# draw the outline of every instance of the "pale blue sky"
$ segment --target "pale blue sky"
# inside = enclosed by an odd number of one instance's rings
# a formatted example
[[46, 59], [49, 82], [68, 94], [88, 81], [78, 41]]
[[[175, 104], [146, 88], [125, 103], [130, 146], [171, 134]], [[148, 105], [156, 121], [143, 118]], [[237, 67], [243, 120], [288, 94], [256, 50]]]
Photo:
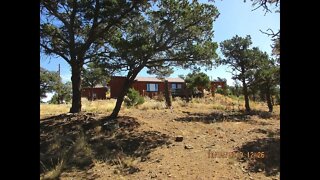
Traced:
[[[243, 0], [224, 0], [222, 1], [218, 0], [214, 3], [208, 0], [199, 0], [203, 3], [214, 4], [218, 8], [220, 15], [216, 20], [213, 25], [214, 29], [214, 41], [219, 43], [227, 39], [231, 39], [233, 36], [238, 35], [243, 37], [250, 34], [253, 42], [252, 46], [256, 46], [265, 51], [270, 55], [271, 53], [271, 49], [270, 45], [272, 44], [270, 37], [260, 32], [259, 30], [265, 31], [269, 28], [275, 31], [280, 29], [280, 13], [269, 13], [265, 14], [262, 8], [252, 11], [253, 7], [250, 1], [245, 2], [244, 4]], [[51, 58], [41, 55], [40, 60], [40, 66], [52, 71], [58, 71], [58, 64], [62, 65], [61, 66], [61, 76], [64, 82], [71, 81], [71, 74], [70, 67], [63, 59], [51, 57]], [[219, 77], [227, 79], [227, 85], [233, 85], [233, 80], [231, 79], [231, 75], [228, 71], [230, 70], [225, 66], [221, 66], [217, 68], [206, 72], [210, 77], [214, 78]], [[176, 77], [180, 74], [185, 75], [192, 71], [188, 70], [176, 69], [174, 73], [170, 77]], [[146, 70], [142, 70], [137, 76], [153, 76], [146, 73]], [[219, 49], [218, 50], [219, 56], [222, 56]], [[273, 11], [276, 9], [271, 6], [271, 10]]]

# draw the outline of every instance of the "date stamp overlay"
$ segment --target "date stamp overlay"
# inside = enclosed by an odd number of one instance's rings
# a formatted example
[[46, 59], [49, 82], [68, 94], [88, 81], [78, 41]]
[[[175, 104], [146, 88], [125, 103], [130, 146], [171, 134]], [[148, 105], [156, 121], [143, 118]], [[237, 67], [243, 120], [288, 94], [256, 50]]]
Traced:
[[265, 152], [261, 151], [255, 152], [239, 152], [241, 151], [225, 152], [213, 151], [209, 150], [208, 153], [208, 158], [239, 158], [258, 159], [264, 159], [266, 156]]

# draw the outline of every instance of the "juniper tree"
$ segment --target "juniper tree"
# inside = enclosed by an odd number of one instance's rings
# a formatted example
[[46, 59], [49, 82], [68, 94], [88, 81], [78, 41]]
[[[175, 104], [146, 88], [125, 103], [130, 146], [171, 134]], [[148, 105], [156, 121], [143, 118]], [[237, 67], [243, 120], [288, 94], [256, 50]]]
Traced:
[[135, 78], [143, 68], [147, 68], [150, 73], [169, 71], [173, 69], [173, 67], [192, 68], [200, 66], [205, 66], [209, 68], [213, 65], [213, 60], [217, 58], [216, 50], [218, 46], [213, 40], [213, 23], [218, 15], [218, 11], [214, 5], [202, 4], [195, 0], [191, 2], [187, 0], [180, 1], [176, 0], [164, 0], [162, 1], [156, 1], [153, 8], [147, 9], [143, 14], [130, 18], [124, 27], [114, 34], [112, 43], [110, 45], [113, 51], [104, 55], [104, 57], [99, 57], [100, 62], [105, 65], [105, 68], [124, 70], [127, 73], [124, 85], [117, 99], [116, 105], [110, 117], [113, 118], [117, 116], [119, 112], [125, 95], [132, 84]]
[[50, 56], [54, 56], [59, 57], [66, 61], [71, 67], [72, 95], [72, 105], [70, 109], [70, 113], [76, 113], [81, 111], [81, 72], [83, 69], [83, 65], [87, 63], [92, 57], [107, 51], [106, 44], [117, 28], [121, 26], [126, 18], [139, 13], [140, 9], [149, 4], [147, 1], [139, 0], [130, 1], [122, 0], [66, 0], [40, 0], [40, 44], [41, 52]]

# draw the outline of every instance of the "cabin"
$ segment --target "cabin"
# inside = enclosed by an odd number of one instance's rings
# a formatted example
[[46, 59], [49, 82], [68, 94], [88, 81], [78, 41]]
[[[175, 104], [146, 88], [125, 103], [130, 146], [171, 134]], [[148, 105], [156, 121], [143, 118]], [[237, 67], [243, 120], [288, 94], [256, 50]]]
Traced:
[[[136, 77], [132, 86], [132, 87], [140, 93], [140, 95], [144, 96], [148, 96], [151, 98], [160, 94], [164, 94], [165, 89], [165, 85], [164, 80], [159, 79], [154, 77]], [[184, 80], [180, 78], [165, 78], [168, 82], [170, 92], [173, 97], [179, 96], [180, 97], [184, 97], [191, 96], [191, 91], [186, 89], [186, 84]], [[119, 76], [112, 76], [110, 82], [109, 81], [110, 93], [110, 98], [117, 98], [122, 89], [123, 86], [125, 81], [125, 77]], [[211, 92], [215, 92], [216, 88], [220, 87], [224, 89], [225, 87], [226, 89], [226, 81], [212, 81], [211, 84], [211, 89], [210, 87]]]
[[[135, 90], [139, 91], [140, 95], [144, 96], [148, 96], [151, 98], [160, 94], [164, 94], [165, 88], [164, 81], [160, 79], [153, 77], [136, 77], [132, 86]], [[180, 78], [166, 78], [164, 79], [168, 81], [169, 89], [169, 90], [173, 96], [180, 96], [183, 92], [186, 86], [184, 80]], [[125, 77], [117, 76], [112, 76], [110, 82], [109, 81], [110, 91], [110, 98], [117, 98], [123, 86], [125, 81]]]
[[81, 97], [87, 98], [89, 100], [95, 100], [102, 99], [100, 100], [106, 99], [106, 94], [108, 90], [108, 87], [105, 85], [97, 85], [93, 88], [87, 87], [82, 88], [81, 95]]
[[210, 87], [211, 92], [215, 92], [216, 89], [220, 87], [220, 88], [225, 89], [226, 87], [226, 81], [211, 81], [211, 89]]

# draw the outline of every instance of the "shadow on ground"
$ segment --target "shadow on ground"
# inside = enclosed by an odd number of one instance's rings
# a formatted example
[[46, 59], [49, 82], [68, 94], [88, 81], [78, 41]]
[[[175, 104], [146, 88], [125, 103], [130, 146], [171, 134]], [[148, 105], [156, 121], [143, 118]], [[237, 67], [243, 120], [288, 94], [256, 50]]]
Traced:
[[258, 139], [254, 141], [248, 142], [241, 146], [242, 147], [237, 148], [237, 151], [245, 153], [243, 157], [238, 160], [241, 162], [247, 162], [247, 170], [254, 173], [263, 171], [266, 175], [266, 176], [270, 176], [277, 175], [280, 170], [280, 138], [277, 136], [280, 135], [278, 131], [273, 133], [273, 134], [278, 137], [270, 138], [266, 138]]
[[94, 165], [93, 161], [102, 161], [116, 166], [122, 174], [131, 174], [140, 170], [134, 166], [129, 162], [136, 161], [144, 161], [148, 160], [148, 155], [153, 149], [165, 144], [170, 144], [168, 136], [156, 131], [149, 131], [137, 132], [133, 130], [140, 126], [136, 119], [131, 117], [125, 116], [110, 120], [103, 124], [101, 123], [107, 118], [101, 119], [95, 119], [95, 115], [91, 113], [85, 114], [64, 114], [44, 119], [40, 121], [40, 172], [43, 179], [58, 177], [62, 171], [66, 172], [73, 169], [85, 170], [89, 169]]
[[[187, 122], [196, 122], [211, 123], [227, 121], [255, 123], [250, 121], [252, 115], [253, 116], [257, 116], [260, 118], [265, 119], [269, 119], [276, 116], [271, 113], [263, 111], [257, 111], [255, 110], [248, 113], [243, 111], [227, 111], [223, 112], [203, 113], [193, 113], [185, 111], [181, 111], [184, 113], [188, 115], [189, 116], [177, 118], [175, 119], [176, 121]], [[261, 125], [265, 125], [267, 124], [263, 124]]]

